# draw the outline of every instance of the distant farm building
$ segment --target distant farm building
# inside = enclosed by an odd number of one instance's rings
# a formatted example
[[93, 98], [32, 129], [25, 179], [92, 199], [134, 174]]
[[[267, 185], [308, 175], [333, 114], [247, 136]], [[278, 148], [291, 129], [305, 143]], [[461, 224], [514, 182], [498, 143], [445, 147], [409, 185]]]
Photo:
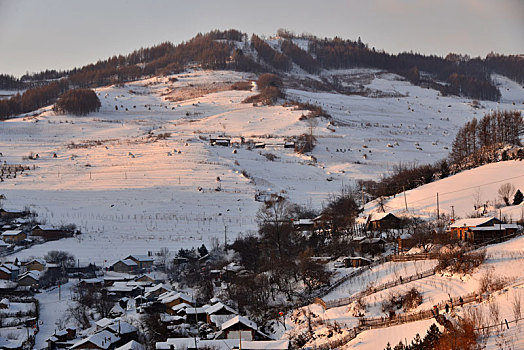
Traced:
[[69, 230], [61, 229], [46, 225], [37, 225], [32, 228], [31, 235], [32, 236], [42, 237], [46, 241], [52, 240], [56, 240], [67, 237], [71, 237], [73, 234], [73, 232]]

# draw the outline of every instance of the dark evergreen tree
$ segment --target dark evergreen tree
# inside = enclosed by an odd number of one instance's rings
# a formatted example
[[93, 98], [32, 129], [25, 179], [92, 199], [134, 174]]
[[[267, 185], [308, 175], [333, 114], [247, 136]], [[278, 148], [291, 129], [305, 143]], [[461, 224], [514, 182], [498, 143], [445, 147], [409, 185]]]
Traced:
[[513, 201], [513, 205], [518, 205], [522, 203], [524, 199], [523, 193], [518, 189], [514, 196]]

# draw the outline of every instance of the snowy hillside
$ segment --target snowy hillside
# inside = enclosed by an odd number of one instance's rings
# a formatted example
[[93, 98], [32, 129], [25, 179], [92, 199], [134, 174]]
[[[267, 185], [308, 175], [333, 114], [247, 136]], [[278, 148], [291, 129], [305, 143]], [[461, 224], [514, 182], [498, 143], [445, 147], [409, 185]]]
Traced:
[[[321, 74], [343, 76], [348, 85], [355, 79], [373, 94], [366, 96], [288, 89], [288, 98], [318, 104], [333, 116], [333, 122], [321, 119], [313, 131], [319, 142], [311, 155], [300, 155], [282, 145], [288, 138], [308, 132], [308, 125], [299, 119], [304, 112], [281, 106], [254, 106], [241, 102], [256, 92], [230, 90], [231, 83], [256, 78], [252, 74], [227, 71], [211, 71], [195, 70], [167, 77], [146, 79], [120, 86], [112, 86], [96, 89], [103, 106], [99, 112], [83, 117], [67, 115], [57, 116], [49, 108], [38, 116], [12, 119], [0, 125], [0, 149], [5, 163], [27, 165], [32, 169], [0, 183], [0, 190], [7, 198], [3, 204], [11, 209], [28, 207], [39, 214], [39, 219], [53, 225], [75, 223], [84, 233], [79, 237], [38, 245], [21, 253], [18, 257], [39, 256], [52, 249], [70, 250], [82, 261], [107, 265], [129, 253], [143, 253], [167, 247], [172, 251], [218, 240], [222, 244], [225, 234], [230, 243], [237, 235], [256, 229], [255, 215], [261, 204], [254, 199], [258, 192], [282, 192], [295, 203], [320, 208], [329, 195], [358, 179], [377, 179], [399, 162], [432, 163], [446, 156], [457, 129], [466, 121], [494, 109], [511, 109], [524, 98], [523, 88], [503, 77], [498, 80], [504, 95], [501, 103], [481, 101], [481, 109], [473, 108], [470, 99], [438, 96], [437, 91], [414, 86], [395, 75], [374, 70], [357, 69], [340, 71], [328, 71]], [[208, 138], [223, 134], [237, 141], [241, 137], [266, 144], [266, 149], [255, 149], [212, 146]], [[435, 188], [419, 194], [408, 193], [408, 204], [412, 210], [431, 211]], [[523, 172], [521, 168], [500, 170], [508, 178]], [[470, 193], [462, 192], [464, 211], [468, 210]], [[399, 197], [388, 205], [393, 209], [403, 208]], [[444, 196], [447, 186], [440, 205], [448, 211], [451, 202]], [[492, 193], [485, 192], [485, 199], [492, 199]]]
[[[356, 302], [348, 305], [326, 309], [317, 304], [312, 304], [294, 312], [287, 322], [293, 326], [284, 333], [291, 338], [307, 331], [303, 313], [313, 315], [313, 336], [307, 343], [307, 347], [324, 346], [330, 342], [344, 339], [358, 325], [361, 319], [388, 319], [388, 314], [381, 309], [382, 305], [390, 299], [392, 295], [405, 293], [414, 287], [422, 296], [421, 304], [408, 312], [398, 311], [397, 316], [412, 315], [432, 309], [434, 305], [445, 304], [452, 305], [449, 301], [473, 295], [473, 302], [454, 303], [447, 313], [455, 317], [473, 313], [478, 315], [480, 324], [485, 327], [497, 327], [486, 340], [487, 349], [498, 349], [497, 344], [503, 340], [519, 349], [524, 345], [522, 337], [518, 334], [523, 330], [522, 322], [514, 323], [515, 315], [513, 304], [524, 297], [524, 277], [521, 272], [524, 265], [524, 237], [519, 237], [512, 240], [488, 247], [485, 262], [470, 274], [461, 274], [439, 273], [378, 292], [362, 298], [361, 302], [364, 308], [358, 307]], [[420, 320], [391, 326], [385, 326], [375, 329], [359, 328], [355, 338], [344, 342], [337, 347], [345, 349], [384, 349], [389, 341], [393, 348], [400, 341], [410, 344], [417, 333], [423, 338], [430, 326], [437, 322], [429, 315]], [[376, 266], [337, 288], [332, 295], [324, 296], [324, 301], [331, 297], [349, 296], [357, 290], [365, 290], [386, 281], [398, 281], [402, 277], [418, 274], [437, 261], [430, 260], [402, 263], [388, 263]], [[481, 293], [483, 283], [487, 280], [494, 285], [496, 280], [503, 288]], [[507, 319], [510, 329], [500, 328], [500, 323]], [[340, 332], [336, 330], [338, 325]], [[510, 263], [512, 268], [508, 269]]]
[[[394, 198], [389, 198], [386, 203], [386, 210], [402, 214], [406, 214], [405, 206], [407, 201], [409, 215], [425, 217], [436, 217], [437, 193], [439, 194], [440, 213], [451, 215], [454, 209], [455, 218], [465, 218], [476, 213], [475, 205], [486, 205], [486, 215], [499, 216], [501, 213], [503, 218], [513, 222], [521, 220], [524, 215], [524, 205], [505, 206], [498, 193], [501, 184], [509, 183], [513, 185], [515, 189], [524, 189], [524, 161], [506, 161], [486, 165], [459, 173], [455, 175], [417, 188], [398, 195]], [[378, 210], [377, 203], [374, 201], [367, 204], [365, 214]]]

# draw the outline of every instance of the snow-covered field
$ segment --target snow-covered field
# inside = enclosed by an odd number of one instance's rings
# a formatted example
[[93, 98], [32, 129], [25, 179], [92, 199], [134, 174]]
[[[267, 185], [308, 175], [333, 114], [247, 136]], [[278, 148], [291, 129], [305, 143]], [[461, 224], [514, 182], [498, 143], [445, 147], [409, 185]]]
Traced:
[[[378, 98], [288, 90], [288, 97], [321, 105], [334, 117], [335, 126], [322, 119], [313, 130], [319, 142], [312, 154], [317, 160], [282, 147], [285, 138], [308, 132], [308, 125], [298, 119], [304, 112], [281, 106], [254, 106], [240, 102], [256, 92], [227, 90], [227, 85], [236, 81], [253, 79], [253, 75], [237, 72], [196, 70], [164, 78], [153, 78], [118, 86], [96, 89], [102, 104], [101, 110], [86, 117], [58, 116], [48, 109], [39, 116], [13, 119], [0, 124], [0, 160], [13, 164], [29, 165], [31, 170], [0, 183], [0, 192], [7, 197], [3, 204], [10, 208], [30, 207], [47, 225], [75, 224], [84, 232], [80, 237], [46, 243], [21, 252], [17, 257], [40, 256], [53, 249], [69, 250], [84, 263], [91, 262], [107, 265], [131, 253], [141, 254], [167, 247], [171, 250], [222, 241], [256, 229], [255, 215], [261, 204], [254, 199], [258, 191], [282, 192], [294, 202], [319, 209], [330, 195], [358, 179], [377, 179], [401, 161], [423, 163], [434, 162], [446, 156], [457, 129], [466, 121], [494, 109], [510, 109], [524, 100], [524, 89], [503, 77], [498, 78], [503, 96], [501, 103], [481, 101], [482, 109], [472, 108], [471, 100], [455, 97], [439, 97], [436, 91], [413, 86], [394, 75], [359, 69], [353, 72], [360, 76], [367, 73], [370, 83], [365, 87], [395, 96]], [[254, 149], [211, 146], [208, 138], [220, 134], [267, 143], [265, 149]], [[417, 199], [435, 195], [430, 191], [415, 198], [408, 192], [408, 205], [414, 207]], [[279, 157], [272, 161], [266, 159], [267, 152]], [[32, 153], [39, 156], [35, 161], [26, 158]], [[444, 196], [441, 207], [450, 205]], [[396, 202], [391, 202], [391, 208], [396, 209]], [[429, 211], [431, 199], [425, 205]]]

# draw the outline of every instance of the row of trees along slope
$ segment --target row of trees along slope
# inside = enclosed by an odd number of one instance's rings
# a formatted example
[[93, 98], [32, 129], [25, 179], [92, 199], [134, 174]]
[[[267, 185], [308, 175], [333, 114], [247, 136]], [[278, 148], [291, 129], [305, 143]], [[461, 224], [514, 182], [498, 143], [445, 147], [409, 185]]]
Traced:
[[[196, 64], [206, 69], [226, 69], [253, 72], [290, 71], [293, 62], [309, 73], [318, 72], [320, 68], [329, 69], [368, 67], [382, 69], [400, 74], [415, 84], [428, 86], [439, 90], [443, 94], [462, 95], [478, 99], [498, 100], [501, 94], [491, 81], [491, 73], [503, 74], [524, 84], [524, 58], [519, 56], [507, 56], [491, 54], [484, 59], [452, 54], [445, 57], [423, 55], [411, 52], [394, 55], [369, 47], [361, 41], [344, 40], [337, 37], [321, 39], [311, 35], [298, 37], [287, 32], [273, 47], [256, 35], [251, 36], [251, 49], [247, 44], [247, 35], [237, 30], [232, 29], [224, 31], [213, 31], [206, 34], [198, 34], [188, 41], [177, 45], [167, 42], [148, 48], [141, 48], [127, 55], [120, 55], [67, 71], [47, 70], [43, 72], [25, 75], [19, 79], [9, 75], [0, 75], [0, 88], [5, 89], [27, 89], [24, 93], [0, 101], [0, 119], [23, 113], [27, 113], [54, 102], [62, 93], [70, 88], [91, 88], [134, 80], [146, 76], [179, 73], [189, 64]], [[307, 40], [308, 46], [307, 51], [298, 46], [293, 40]], [[253, 51], [259, 61], [255, 61]], [[274, 48], [280, 47], [281, 52]]]

